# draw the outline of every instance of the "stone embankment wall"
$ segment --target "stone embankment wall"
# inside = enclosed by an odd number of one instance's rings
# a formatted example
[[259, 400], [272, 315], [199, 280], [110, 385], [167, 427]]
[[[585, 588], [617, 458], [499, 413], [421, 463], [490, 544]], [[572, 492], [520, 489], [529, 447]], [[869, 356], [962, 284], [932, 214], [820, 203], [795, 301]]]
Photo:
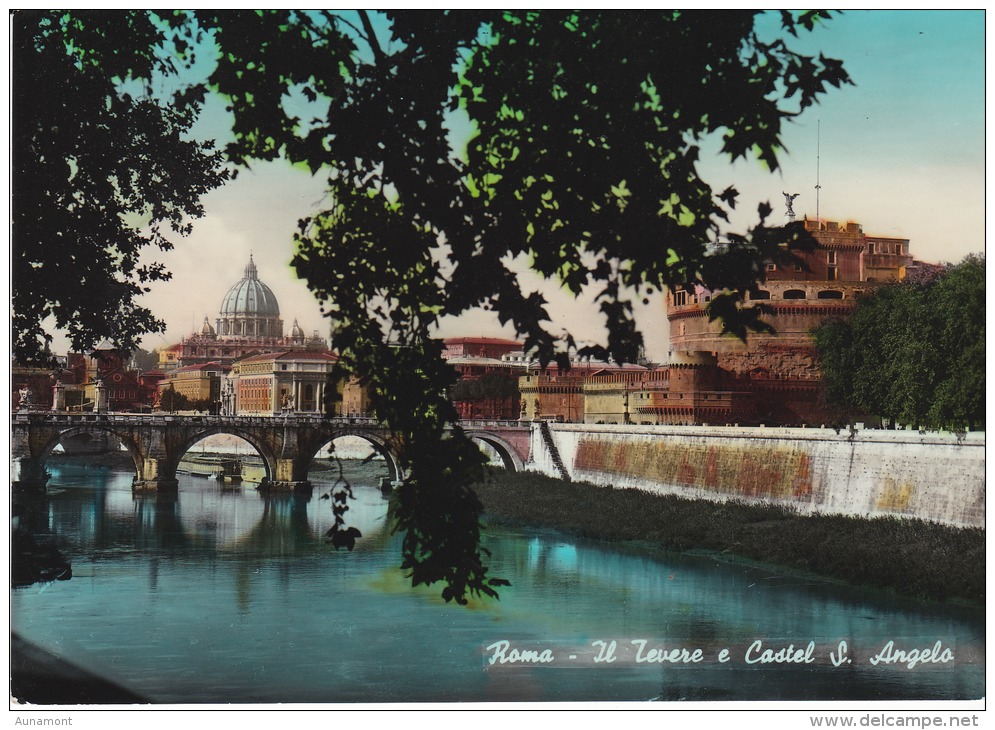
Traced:
[[532, 430], [532, 458], [526, 468], [555, 476], [561, 476], [553, 457], [558, 457], [570, 479], [701, 499], [772, 503], [792, 507], [803, 513], [840, 514], [865, 517], [906, 516], [959, 526], [985, 527], [985, 433], [952, 434], [878, 430], [836, 431], [829, 429], [635, 426], [549, 424], [551, 438], [544, 439], [537, 425]]

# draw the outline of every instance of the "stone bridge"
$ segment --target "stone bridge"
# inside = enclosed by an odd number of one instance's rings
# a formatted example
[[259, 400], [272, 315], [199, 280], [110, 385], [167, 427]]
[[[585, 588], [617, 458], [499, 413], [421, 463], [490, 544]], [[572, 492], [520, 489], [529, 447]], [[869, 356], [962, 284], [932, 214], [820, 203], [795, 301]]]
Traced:
[[[65, 414], [20, 412], [13, 414], [11, 433], [12, 482], [16, 484], [43, 486], [47, 482], [46, 461], [57, 444], [83, 434], [106, 434], [115, 438], [130, 452], [135, 464], [135, 490], [175, 491], [177, 487], [177, 468], [184, 454], [200, 440], [218, 433], [241, 437], [256, 449], [265, 464], [266, 481], [271, 488], [295, 490], [310, 487], [308, 472], [312, 459], [327, 443], [344, 436], [355, 436], [366, 440], [384, 458], [391, 482], [402, 479], [394, 434], [373, 419], [359, 418], [196, 416], [153, 414]], [[514, 421], [465, 421], [460, 424], [470, 438], [486, 444], [498, 454], [506, 469], [518, 472], [529, 458], [531, 424]]]

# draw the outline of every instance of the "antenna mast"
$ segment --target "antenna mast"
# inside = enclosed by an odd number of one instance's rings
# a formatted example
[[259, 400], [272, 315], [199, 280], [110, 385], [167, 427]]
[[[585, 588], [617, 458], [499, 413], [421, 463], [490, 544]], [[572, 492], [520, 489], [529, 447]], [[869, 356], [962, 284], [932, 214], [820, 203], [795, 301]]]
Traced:
[[821, 120], [817, 120], [817, 183], [815, 187], [816, 193], [817, 210], [816, 211], [816, 220], [819, 221], [819, 198], [821, 186], [820, 183], [820, 169], [821, 147]]

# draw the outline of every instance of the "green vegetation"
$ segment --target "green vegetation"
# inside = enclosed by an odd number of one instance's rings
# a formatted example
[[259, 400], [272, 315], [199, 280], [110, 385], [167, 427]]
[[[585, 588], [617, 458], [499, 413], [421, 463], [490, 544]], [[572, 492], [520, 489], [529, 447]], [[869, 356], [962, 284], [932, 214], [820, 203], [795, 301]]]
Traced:
[[970, 256], [929, 282], [888, 285], [861, 299], [850, 319], [828, 323], [816, 330], [815, 337], [830, 404], [837, 407], [846, 415], [867, 414], [888, 418], [893, 423], [936, 429], [983, 428], [985, 417], [985, 256]]
[[913, 519], [884, 518], [867, 519], [839, 516], [803, 516], [781, 507], [730, 502], [720, 503], [559, 480], [534, 473], [510, 473], [497, 470], [475, 488], [484, 505], [487, 521], [542, 526], [585, 538], [614, 541], [639, 541], [675, 551], [714, 551], [861, 585], [888, 589], [902, 595], [941, 600], [957, 599], [980, 605], [985, 603], [985, 530], [961, 529]]
[[170, 278], [163, 265], [150, 261], [148, 250], [173, 248], [163, 229], [186, 233], [192, 218], [203, 214], [199, 196], [221, 184], [228, 176], [220, 169], [221, 157], [209, 144], [188, 139], [200, 107], [182, 94], [154, 94], [155, 79], [181, 72], [186, 63], [176, 54], [163, 53], [169, 33], [145, 10], [76, 12], [17, 10], [11, 14], [12, 228], [12, 349], [19, 363], [49, 365], [51, 335], [45, 330], [53, 324], [68, 335], [74, 351], [85, 352], [104, 337], [128, 352], [145, 333], [164, 331], [164, 323], [139, 301], [151, 282]]
[[130, 367], [133, 367], [141, 371], [145, 372], [157, 369], [159, 365], [158, 358], [158, 353], [154, 351], [147, 351], [141, 348], [137, 348], [129, 354], [127, 359]]
[[[13, 172], [18, 208], [32, 215], [15, 219], [15, 334], [19, 355], [38, 342], [40, 321], [50, 312], [79, 342], [91, 335], [111, 336], [122, 346], [132, 334], [158, 326], [146, 312], [128, 308], [146, 279], [164, 276], [162, 269], [134, 268], [140, 240], [102, 229], [135, 213], [157, 222], [197, 213], [196, 198], [219, 181], [203, 148], [177, 144], [207, 94], [223, 97], [234, 121], [225, 159], [238, 167], [281, 157], [328, 179], [328, 207], [299, 223], [293, 264], [330, 316], [340, 369], [368, 379], [374, 412], [394, 433], [406, 479], [399, 490], [394, 522], [404, 535], [401, 564], [415, 585], [443, 582], [445, 599], [464, 603], [468, 594], [494, 595], [502, 581], [488, 577], [479, 543], [480, 504], [469, 486], [484, 473], [480, 450], [451, 425], [459, 416], [446, 395], [456, 379], [434, 339], [440, 320], [480, 308], [495, 312], [543, 363], [586, 354], [634, 363], [643, 341], [633, 317], [633, 301], [661, 291], [701, 285], [715, 292], [708, 313], [737, 336], [768, 328], [746, 296], [763, 276], [763, 261], [793, 262], [792, 249], [813, 245], [802, 225], [767, 226], [771, 206], [760, 204], [755, 227], [745, 232], [725, 230], [739, 193], [731, 186], [717, 193], [697, 169], [702, 144], [717, 137], [729, 162], [752, 156], [776, 171], [783, 125], [817, 102], [828, 89], [851, 83], [839, 60], [793, 52], [790, 39], [826, 23], [828, 11], [779, 12], [780, 37], [763, 37], [754, 11], [456, 11], [450, 12], [176, 11], [153, 14], [23, 11], [15, 14], [14, 144], [18, 159], [59, 174], [18, 166]], [[553, 321], [539, 292], [523, 292], [514, 266], [521, 262], [571, 293], [594, 291], [607, 334], [603, 345], [582, 349]], [[165, 88], [178, 88], [168, 114], [129, 95], [136, 84], [146, 90], [154, 64]], [[81, 221], [75, 190], [94, 204], [89, 222]], [[57, 264], [78, 256], [71, 276], [55, 276]], [[79, 230], [94, 234], [98, 248], [79, 248]], [[56, 107], [76, 115], [65, 123], [50, 116]], [[717, 252], [709, 245], [721, 234], [731, 244]], [[196, 77], [199, 57], [217, 61], [203, 65], [207, 78]], [[102, 302], [103, 292], [121, 292], [119, 299]], [[82, 263], [93, 265], [93, 275], [79, 276]], [[126, 283], [110, 286], [117, 268]]]
[[[541, 294], [523, 292], [511, 261], [527, 261], [535, 272], [572, 292], [595, 291], [607, 334], [605, 344], [578, 352], [633, 363], [643, 342], [633, 317], [632, 300], [659, 291], [700, 284], [716, 292], [709, 313], [737, 335], [765, 328], [745, 294], [756, 287], [764, 259], [793, 260], [791, 249], [812, 244], [802, 226], [767, 227], [770, 205], [760, 205], [757, 227], [745, 233], [723, 232], [733, 244], [714, 256], [706, 254], [738, 198], [734, 188], [715, 193], [696, 167], [703, 140], [720, 135], [727, 159], [755, 156], [775, 171], [782, 124], [815, 103], [828, 88], [850, 82], [839, 60], [799, 55], [785, 40], [825, 22], [827, 12], [781, 13], [783, 38], [760, 38], [756, 12], [399, 12], [344, 14], [279, 12], [197, 13], [197, 23], [212, 35], [221, 55], [206, 88], [225, 97], [234, 116], [235, 141], [225, 152], [239, 165], [280, 156], [328, 176], [330, 207], [300, 224], [293, 263], [335, 323], [332, 343], [344, 371], [368, 377], [374, 414], [397, 434], [404, 479], [393, 516], [403, 539], [402, 566], [415, 585], [444, 582], [443, 597], [464, 603], [468, 594], [496, 595], [479, 546], [480, 503], [469, 486], [483, 475], [480, 449], [446, 426], [458, 420], [447, 394], [455, 379], [433, 339], [439, 320], [483, 307], [513, 327], [528, 351], [545, 363], [555, 359], [565, 366], [577, 347], [551, 318]], [[449, 138], [454, 122], [474, 131], [454, 149]], [[308, 100], [306, 116], [288, 112], [288, 94]]]
[[217, 404], [208, 399], [192, 399], [185, 395], [171, 388], [166, 388], [162, 392], [159, 404], [159, 410], [166, 413], [174, 413], [188, 411], [201, 411], [211, 413], [216, 409]]
[[455, 401], [485, 401], [519, 397], [518, 381], [517, 377], [499, 373], [487, 373], [477, 378], [457, 381], [450, 390], [450, 398]]

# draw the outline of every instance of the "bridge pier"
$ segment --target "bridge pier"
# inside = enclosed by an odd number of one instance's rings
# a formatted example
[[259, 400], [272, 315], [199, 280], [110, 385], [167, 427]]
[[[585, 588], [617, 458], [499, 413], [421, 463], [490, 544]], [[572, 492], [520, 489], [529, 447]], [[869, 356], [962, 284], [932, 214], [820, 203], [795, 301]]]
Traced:
[[274, 491], [288, 491], [297, 493], [304, 492], [310, 492], [313, 487], [311, 483], [307, 478], [307, 471], [299, 465], [298, 460], [293, 458], [277, 458], [275, 462], [275, 466], [271, 480], [267, 484], [267, 488]]
[[[276, 491], [308, 493], [313, 488], [308, 475], [312, 459], [325, 444], [342, 436], [357, 436], [366, 440], [383, 456], [389, 475], [386, 487], [396, 487], [403, 478], [393, 436], [384, 426], [369, 419], [286, 418], [148, 415], [128, 414], [74, 414], [24, 411], [13, 414], [11, 424], [11, 481], [17, 488], [45, 490], [49, 477], [44, 465], [55, 445], [85, 436], [92, 440], [119, 440], [133, 457], [135, 464], [133, 490], [168, 497], [178, 492], [176, 468], [187, 449], [201, 438], [218, 433], [228, 433], [243, 438], [255, 447], [266, 463], [267, 480], [264, 488]], [[529, 428], [516, 422], [466, 422], [462, 426], [467, 435], [490, 444], [500, 455], [506, 467], [518, 471], [530, 454]]]
[[176, 494], [178, 491], [178, 481], [176, 478], [168, 479], [138, 479], [136, 476], [132, 486], [133, 492], [171, 494]]
[[289, 481], [277, 480], [275, 481], [266, 482], [265, 487], [261, 484], [260, 487], [273, 491], [290, 492], [297, 494], [309, 494], [313, 489], [313, 484], [309, 481], [305, 480], [301, 481]]
[[175, 494], [178, 490], [178, 481], [176, 477], [175, 469], [170, 469], [167, 458], [163, 456], [146, 456], [141, 461], [140, 471], [133, 480], [133, 492], [157, 492]]
[[133, 493], [140, 493], [159, 494], [174, 495], [178, 493], [178, 480], [136, 480], [133, 483], [132, 489]]
[[50, 476], [43, 466], [36, 460], [29, 457], [19, 457], [11, 459], [11, 483], [15, 489], [31, 491], [38, 490], [44, 490]]

